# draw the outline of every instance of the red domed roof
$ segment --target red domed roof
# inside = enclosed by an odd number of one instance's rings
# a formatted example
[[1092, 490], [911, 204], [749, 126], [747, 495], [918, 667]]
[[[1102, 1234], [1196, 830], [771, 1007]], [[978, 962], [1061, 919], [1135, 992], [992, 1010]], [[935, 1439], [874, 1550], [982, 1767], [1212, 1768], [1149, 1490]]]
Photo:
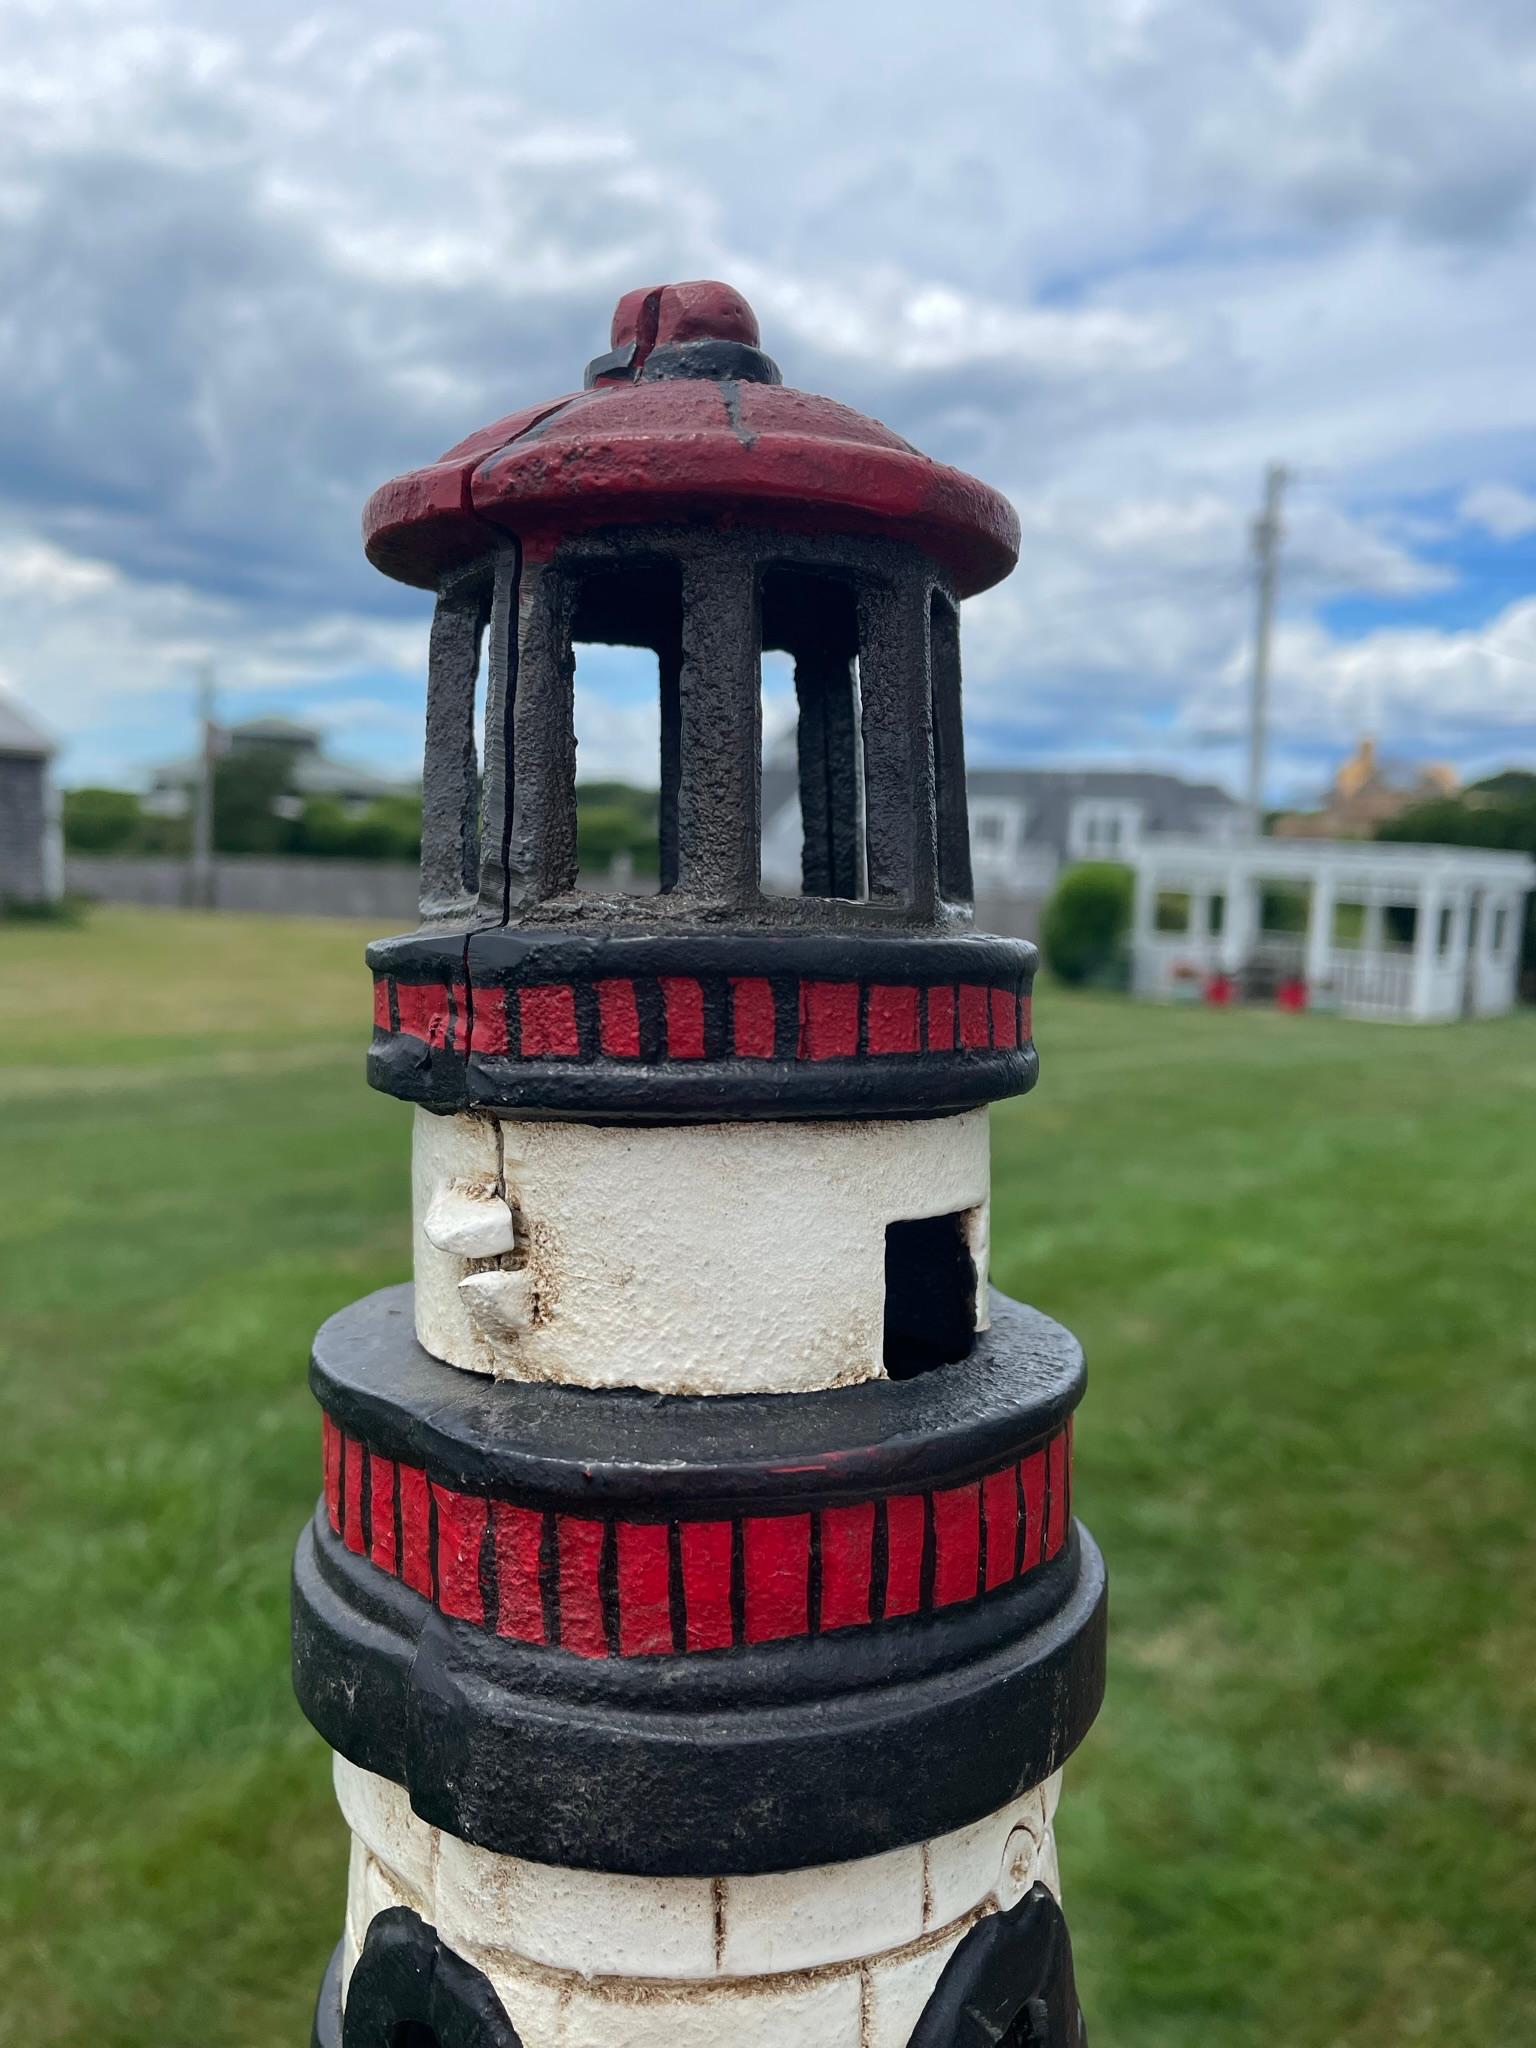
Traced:
[[385, 484], [370, 500], [363, 519], [367, 554], [377, 567], [400, 580], [432, 588], [444, 571], [476, 559], [507, 532], [542, 552], [566, 533], [619, 524], [692, 519], [747, 520], [788, 530], [869, 533], [907, 540], [941, 562], [964, 597], [990, 586], [1011, 571], [1017, 556], [1019, 523], [1007, 500], [969, 475], [923, 456], [886, 427], [832, 400], [781, 386], [776, 367], [757, 349], [757, 323], [747, 303], [726, 285], [697, 282], [636, 291], [621, 300], [613, 321], [613, 351], [590, 365], [584, 391], [507, 416], [463, 441], [433, 465]]

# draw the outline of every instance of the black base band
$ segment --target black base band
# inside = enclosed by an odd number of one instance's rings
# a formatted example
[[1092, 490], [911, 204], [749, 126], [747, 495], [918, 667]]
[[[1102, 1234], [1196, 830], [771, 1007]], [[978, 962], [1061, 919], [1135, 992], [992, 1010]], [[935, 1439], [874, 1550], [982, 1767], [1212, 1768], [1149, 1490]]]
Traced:
[[878, 1635], [744, 1646], [676, 1664], [591, 1662], [497, 1639], [449, 1618], [348, 1552], [319, 1516], [301, 1539], [294, 1569], [294, 1674], [300, 1705], [328, 1743], [356, 1763], [405, 1785], [421, 1818], [490, 1849], [569, 1866], [645, 1875], [744, 1874], [846, 1860], [947, 1833], [997, 1809], [1054, 1771], [1082, 1740], [1103, 1698], [1106, 1589], [1102, 1558], [1080, 1527], [1062, 1557], [1008, 1594], [955, 1615], [890, 1625]]

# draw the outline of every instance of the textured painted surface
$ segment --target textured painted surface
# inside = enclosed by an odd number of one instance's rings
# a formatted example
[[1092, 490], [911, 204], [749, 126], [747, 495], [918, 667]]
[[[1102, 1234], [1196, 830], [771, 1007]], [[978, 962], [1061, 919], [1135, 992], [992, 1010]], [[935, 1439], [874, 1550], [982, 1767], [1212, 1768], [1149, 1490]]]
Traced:
[[[1039, 1066], [1032, 1040], [1033, 948], [930, 929], [892, 929], [889, 906], [800, 898], [761, 899], [752, 890], [741, 899], [739, 932], [683, 928], [700, 900], [673, 893], [609, 905], [612, 917], [654, 927], [599, 939], [592, 926], [595, 898], [560, 893], [525, 904], [515, 925], [412, 933], [370, 947], [375, 983], [369, 1078], [380, 1090], [445, 1111], [481, 1108], [507, 1114], [637, 1121], [927, 1115], [997, 1101], [1032, 1087]], [[896, 775], [909, 800], [889, 830], [895, 841], [910, 831], [910, 763]], [[795, 928], [792, 913], [819, 914], [832, 929]]]
[[[594, 1387], [635, 1386], [678, 1394], [806, 1391], [880, 1376], [885, 1290], [885, 1228], [893, 1221], [965, 1211], [984, 1304], [989, 1136], [985, 1112], [928, 1121], [622, 1128], [433, 1115], [417, 1110], [413, 1156], [418, 1337], [434, 1355], [474, 1371]], [[529, 1327], [516, 1336], [479, 1314], [460, 1284], [486, 1267], [438, 1248], [425, 1228], [434, 1205], [472, 1188], [485, 1200], [504, 1198], [518, 1218]]]
[[375, 491], [364, 516], [365, 543], [375, 565], [401, 580], [434, 587], [442, 572], [479, 556], [497, 532], [515, 532], [536, 547], [550, 530], [662, 519], [760, 520], [802, 532], [877, 531], [915, 542], [949, 569], [966, 596], [1006, 576], [1016, 558], [1020, 528], [1009, 501], [973, 478], [921, 455], [891, 430], [832, 400], [780, 386], [777, 369], [756, 350], [756, 320], [737, 294], [718, 284], [697, 282], [655, 288], [656, 324], [631, 334], [630, 294], [616, 313], [614, 353], [593, 364], [591, 389], [510, 415], [459, 444], [436, 463], [396, 479]]
[[[434, 1047], [526, 1060], [618, 1061], [757, 1060], [780, 1057], [812, 1062], [923, 1053], [1008, 1050], [1030, 1043], [1031, 1001], [1014, 987], [962, 982], [919, 986], [879, 980], [804, 980], [791, 993], [793, 1012], [786, 1031], [779, 1023], [775, 984], [765, 976], [729, 976], [722, 1032], [706, 1025], [705, 982], [697, 976], [602, 977], [591, 983], [541, 982], [508, 989], [486, 981], [473, 986], [380, 978], [375, 992], [375, 1027], [383, 1037], [400, 1035]], [[642, 1003], [648, 1028], [642, 1033]]]
[[1060, 1778], [1052, 1778], [971, 1827], [928, 1843], [849, 1863], [747, 1878], [653, 1879], [576, 1872], [474, 1848], [418, 1819], [399, 1787], [337, 1759], [336, 1794], [353, 1835], [342, 1971], [349, 1977], [373, 1917], [392, 1907], [410, 1907], [490, 1980], [527, 2048], [608, 2048], [608, 2044], [761, 2042], [768, 2048], [902, 2048], [948, 1959], [979, 1917], [1012, 1907], [1038, 1879], [1054, 1885], [1053, 1819]]
[[[508, 1638], [593, 1658], [675, 1655], [834, 1633], [958, 1606], [1005, 1588], [1062, 1553], [1071, 1524], [1070, 1425], [1024, 1457], [967, 1484], [788, 1514], [652, 1521], [568, 1514], [429, 1482], [423, 1469], [376, 1454], [326, 1417], [323, 1424], [325, 1495], [329, 1524], [351, 1551], [414, 1586], [444, 1612]], [[414, 1503], [431, 1496], [430, 1524], [413, 1543]]]
[[1063, 1432], [1084, 1385], [1081, 1351], [1059, 1325], [998, 1295], [967, 1356], [937, 1369], [808, 1392], [693, 1397], [488, 1378], [433, 1359], [413, 1337], [412, 1289], [384, 1289], [332, 1317], [317, 1336], [310, 1381], [329, 1419], [327, 1492], [295, 1558], [294, 1678], [303, 1709], [336, 1750], [407, 1787], [419, 1812], [497, 1851], [590, 1869], [669, 1876], [769, 1870], [863, 1855], [961, 1827], [1057, 1769], [1092, 1722], [1103, 1688], [1104, 1575], [1093, 1544], [1075, 1523], [1055, 1549], [1067, 1512]]

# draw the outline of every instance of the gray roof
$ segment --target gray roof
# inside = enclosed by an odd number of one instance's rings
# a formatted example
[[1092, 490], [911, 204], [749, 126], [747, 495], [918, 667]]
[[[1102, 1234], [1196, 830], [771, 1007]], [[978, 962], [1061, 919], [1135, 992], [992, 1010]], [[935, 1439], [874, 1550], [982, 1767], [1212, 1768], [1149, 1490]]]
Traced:
[[[1049, 799], [1055, 804], [1079, 796], [1117, 798], [1140, 802], [1157, 816], [1166, 812], [1181, 823], [1189, 811], [1236, 807], [1236, 800], [1216, 783], [1192, 783], [1174, 774], [1141, 769], [1074, 769], [974, 766], [967, 768], [967, 792], [972, 797], [1009, 797], [1039, 807]], [[795, 744], [792, 736], [773, 747], [763, 767], [763, 811], [765, 820], [794, 798], [797, 786]]]
[[968, 768], [966, 781], [970, 794], [1026, 799], [1050, 796], [1098, 796], [1154, 803], [1172, 797], [1202, 805], [1236, 807], [1236, 799], [1215, 783], [1194, 783], [1176, 774], [1147, 770], [1018, 768], [981, 766]]
[[278, 742], [303, 747], [319, 747], [323, 735], [318, 729], [280, 716], [273, 715], [237, 722], [228, 727], [230, 734], [245, 739]]
[[[304, 796], [334, 795], [356, 799], [414, 793], [418, 785], [410, 780], [387, 777], [327, 754], [321, 745], [322, 735], [317, 729], [275, 715], [232, 723], [223, 729], [226, 741], [233, 750], [252, 743], [262, 747], [280, 743], [293, 749], [291, 780], [293, 791]], [[192, 786], [200, 772], [200, 760], [193, 755], [162, 763], [151, 771], [151, 788], [155, 791]]]
[[12, 698], [0, 692], [0, 754], [41, 759], [50, 758], [56, 750], [55, 743], [25, 716]]

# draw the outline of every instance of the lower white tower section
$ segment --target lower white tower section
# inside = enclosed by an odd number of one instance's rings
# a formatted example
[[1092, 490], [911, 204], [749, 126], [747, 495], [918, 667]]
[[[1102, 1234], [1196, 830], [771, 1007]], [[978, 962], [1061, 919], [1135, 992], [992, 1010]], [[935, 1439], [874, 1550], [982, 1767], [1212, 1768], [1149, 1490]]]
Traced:
[[868, 1858], [779, 1874], [713, 1878], [636, 1878], [572, 1870], [480, 1850], [418, 1820], [400, 1788], [337, 1759], [337, 1795], [353, 1837], [339, 1986], [344, 1999], [370, 1928], [380, 1913], [406, 1909], [486, 1979], [526, 2048], [715, 2048], [723, 2042], [782, 2048], [905, 2048], [941, 1975], [965, 1937], [983, 1917], [1017, 1907], [1036, 1883], [1059, 1892], [1051, 1820], [1059, 1784], [1055, 1778], [963, 1830]]

